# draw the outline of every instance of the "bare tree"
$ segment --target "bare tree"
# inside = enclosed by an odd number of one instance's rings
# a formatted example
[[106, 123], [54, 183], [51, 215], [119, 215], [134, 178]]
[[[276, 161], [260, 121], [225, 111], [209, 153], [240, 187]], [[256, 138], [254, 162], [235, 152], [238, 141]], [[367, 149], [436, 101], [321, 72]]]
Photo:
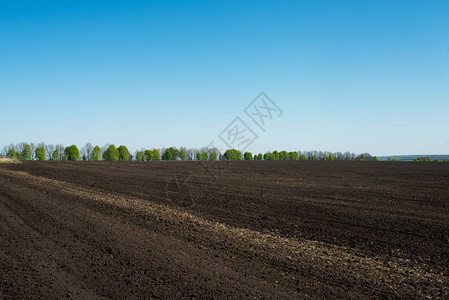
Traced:
[[208, 154], [210, 158], [211, 156], [215, 151], [217, 154], [217, 156], [220, 152], [219, 149], [217, 147], [213, 146], [214, 147], [209, 147], [207, 151], [206, 151]]
[[196, 152], [198, 152], [197, 150], [193, 148], [190, 148], [186, 150], [186, 159], [189, 160], [193, 160], [195, 156]]
[[5, 158], [9, 150], [9, 147], [5, 145], [2, 149], [1, 153]]
[[83, 148], [82, 146], [81, 153], [81, 157], [86, 158], [86, 160], [91, 160], [91, 156], [93, 148], [92, 144], [89, 141]]
[[63, 159], [65, 148], [62, 144], [57, 144], [55, 147], [57, 151], [58, 149], [59, 159], [61, 160]]
[[47, 153], [48, 159], [49, 160], [53, 159], [52, 158], [52, 155], [55, 149], [55, 146], [52, 144], [47, 144], [49, 145], [45, 145], [46, 155]]
[[360, 158], [366, 160], [373, 160], [373, 156], [371, 154], [367, 153], [362, 153], [361, 155], [360, 153]]
[[345, 152], [343, 156], [344, 158], [344, 160], [347, 160], [345, 161], [350, 160], [351, 160], [351, 153], [347, 151], [348, 152]]
[[161, 157], [160, 158], [161, 160], [165, 160], [165, 153], [167, 148], [165, 147], [161, 147], [163, 148], [159, 148], [158, 150], [160, 154]]
[[343, 153], [339, 152], [337, 152], [332, 155], [334, 156], [336, 160], [343, 160], [344, 156]]
[[317, 159], [320, 160], [324, 160], [326, 153], [322, 151], [318, 151], [317, 154]]
[[35, 151], [36, 147], [34, 143], [30, 143], [29, 145], [30, 145], [32, 156], [32, 160], [34, 160], [35, 155]]
[[101, 150], [102, 157], [104, 157], [105, 152], [107, 151], [110, 145], [111, 144], [107, 143], [100, 148]]
[[28, 143], [22, 142], [18, 143], [15, 147], [16, 151], [20, 153], [22, 155], [24, 149], [27, 144]]
[[348, 161], [353, 160], [359, 157], [364, 158], [362, 159], [372, 160], [372, 155], [368, 153], [364, 153], [359, 155], [352, 153], [348, 151], [343, 154], [342, 152], [338, 152], [332, 153], [328, 151], [318, 151], [314, 150], [312, 151], [299, 151], [297, 152], [299, 156], [304, 155], [310, 160], [324, 160], [328, 159], [330, 154], [337, 160], [346, 160]]

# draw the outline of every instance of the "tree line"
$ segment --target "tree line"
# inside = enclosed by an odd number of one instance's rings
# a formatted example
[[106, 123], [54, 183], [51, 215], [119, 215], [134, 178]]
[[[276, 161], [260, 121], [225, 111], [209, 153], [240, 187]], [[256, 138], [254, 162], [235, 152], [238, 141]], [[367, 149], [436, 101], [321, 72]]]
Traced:
[[[415, 162], [449, 162], [449, 160], [447, 159], [435, 159], [433, 160], [429, 157], [419, 157], [412, 160]], [[393, 161], [398, 161], [398, 159], [393, 159]]]
[[272, 151], [264, 153], [253, 154], [249, 151], [242, 154], [239, 150], [233, 149], [229, 149], [222, 153], [216, 148], [212, 148], [204, 147], [199, 149], [182, 147], [178, 148], [174, 147], [158, 149], [139, 149], [132, 154], [124, 144], [117, 147], [113, 144], [107, 144], [102, 147], [88, 143], [80, 149], [76, 145], [64, 146], [62, 144], [28, 143], [23, 142], [13, 145], [5, 146], [0, 153], [0, 157], [15, 158], [21, 160], [51, 160], [56, 161], [61, 160], [76, 161], [80, 160], [87, 161], [152, 161], [167, 160], [165, 161], [192, 160], [204, 161], [211, 160], [305, 160], [314, 161], [319, 160], [368, 161], [377, 160], [377, 158], [368, 153], [357, 154], [349, 152], [337, 152], [333, 153], [324, 151]]

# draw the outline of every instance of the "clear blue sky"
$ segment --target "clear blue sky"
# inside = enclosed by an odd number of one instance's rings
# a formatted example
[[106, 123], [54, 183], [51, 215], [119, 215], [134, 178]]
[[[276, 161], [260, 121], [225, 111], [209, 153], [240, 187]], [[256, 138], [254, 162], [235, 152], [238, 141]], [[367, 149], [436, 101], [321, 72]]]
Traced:
[[256, 152], [276, 149], [368, 152], [378, 155], [401, 154], [449, 154], [449, 1], [172, 1], [17, 1], [0, 0], [0, 145], [23, 141], [85, 145], [86, 141], [101, 145], [107, 143], [126, 144], [130, 149], [171, 146], [201, 147], [209, 144], [237, 116], [245, 117], [243, 110], [261, 91], [265, 91], [284, 111], [282, 117], [271, 122], [249, 149]]

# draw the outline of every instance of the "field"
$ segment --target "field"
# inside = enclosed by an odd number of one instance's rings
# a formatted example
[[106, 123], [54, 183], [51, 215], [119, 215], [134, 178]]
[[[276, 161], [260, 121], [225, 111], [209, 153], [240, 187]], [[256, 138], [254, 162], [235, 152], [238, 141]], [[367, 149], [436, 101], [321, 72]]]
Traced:
[[40, 297], [45, 298], [86, 298], [114, 297], [239, 299], [252, 298], [449, 298], [449, 164], [373, 162], [240, 161], [229, 165], [223, 162], [213, 166], [191, 162], [108, 163], [104, 162], [29, 162], [0, 165], [0, 298]]
[[4, 158], [0, 158], [0, 163], [20, 163], [20, 161], [16, 159]]

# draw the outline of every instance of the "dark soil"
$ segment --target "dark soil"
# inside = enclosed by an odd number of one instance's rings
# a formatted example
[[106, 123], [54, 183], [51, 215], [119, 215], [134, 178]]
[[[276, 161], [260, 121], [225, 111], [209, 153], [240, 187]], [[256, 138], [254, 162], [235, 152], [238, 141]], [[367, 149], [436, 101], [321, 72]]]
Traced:
[[0, 298], [170, 298], [231, 299], [260, 298], [449, 298], [449, 164], [442, 163], [242, 161], [232, 163], [164, 162], [100, 163], [88, 162], [29, 162], [0, 165]]

